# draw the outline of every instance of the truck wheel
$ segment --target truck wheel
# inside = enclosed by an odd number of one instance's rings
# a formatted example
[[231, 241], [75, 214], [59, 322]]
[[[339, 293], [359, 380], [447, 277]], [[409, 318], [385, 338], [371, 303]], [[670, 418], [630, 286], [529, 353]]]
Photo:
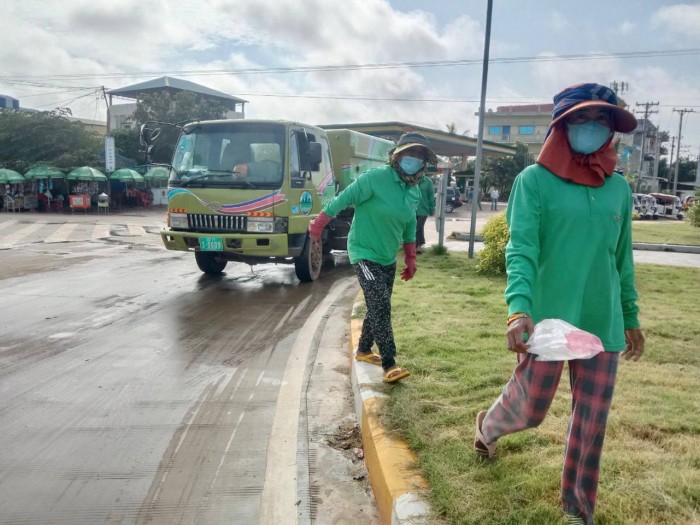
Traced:
[[321, 268], [323, 262], [322, 247], [322, 242], [313, 240], [307, 236], [302, 254], [298, 257], [294, 257], [295, 271], [298, 278], [301, 282], [311, 282], [317, 279], [320, 274]]
[[448, 213], [452, 213], [454, 211], [454, 207], [452, 203], [447, 203], [445, 207], [445, 211]]
[[195, 258], [198, 266], [201, 271], [207, 274], [219, 274], [223, 271], [227, 264], [227, 261], [222, 259], [217, 258], [216, 252], [207, 252], [197, 251], [195, 254]]

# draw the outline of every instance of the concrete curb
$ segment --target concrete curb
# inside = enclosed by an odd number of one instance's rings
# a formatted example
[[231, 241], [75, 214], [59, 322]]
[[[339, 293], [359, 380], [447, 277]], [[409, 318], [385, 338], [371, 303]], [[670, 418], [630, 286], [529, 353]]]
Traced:
[[378, 390], [377, 386], [382, 385], [383, 371], [379, 366], [356, 361], [353, 356], [361, 331], [363, 319], [355, 317], [359, 307], [365, 306], [361, 291], [355, 302], [350, 323], [350, 354], [352, 374], [351, 378], [355, 404], [356, 416], [360, 426], [365, 463], [382, 523], [386, 525], [410, 524], [415, 525], [429, 525], [430, 507], [422, 495], [428, 486], [424, 478], [417, 473], [415, 468], [416, 458], [405, 442], [390, 435], [383, 429], [379, 415], [383, 399], [387, 396]]
[[[700, 254], [700, 246], [685, 245], [667, 244], [634, 243], [633, 244], [633, 250], [669, 252]], [[453, 232], [454, 239], [461, 241], [470, 241], [470, 233]], [[475, 242], [483, 242], [483, 236], [481, 235], [475, 234]]]

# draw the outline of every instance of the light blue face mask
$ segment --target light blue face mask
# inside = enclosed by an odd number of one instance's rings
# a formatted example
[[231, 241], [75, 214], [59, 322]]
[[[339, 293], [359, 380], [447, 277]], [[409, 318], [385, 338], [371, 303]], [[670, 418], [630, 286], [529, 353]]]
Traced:
[[577, 152], [585, 155], [590, 154], [600, 149], [608, 140], [612, 136], [613, 132], [601, 123], [596, 121], [590, 121], [583, 124], [567, 124], [567, 135], [572, 149]]
[[399, 165], [404, 172], [409, 175], [412, 175], [416, 173], [420, 170], [424, 163], [423, 159], [407, 156], [405, 156], [400, 159]]

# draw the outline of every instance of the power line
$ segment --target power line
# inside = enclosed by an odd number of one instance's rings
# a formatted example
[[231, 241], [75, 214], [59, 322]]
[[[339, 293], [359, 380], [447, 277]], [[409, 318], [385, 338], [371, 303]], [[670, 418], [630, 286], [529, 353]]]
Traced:
[[[399, 62], [309, 66], [225, 69], [128, 72], [93, 74], [73, 74], [25, 76], [0, 75], [0, 80], [31, 79], [115, 79], [129, 77], [133, 78], [165, 75], [192, 76], [225, 75], [300, 73], [321, 72], [332, 72], [358, 70], [439, 67], [469, 66], [481, 64], [482, 59], [458, 59], [456, 60], [444, 60], [413, 62]], [[494, 58], [490, 60], [490, 64], [498, 64], [587, 60], [622, 59], [696, 55], [700, 54], [700, 48], [685, 49], [581, 54]]]

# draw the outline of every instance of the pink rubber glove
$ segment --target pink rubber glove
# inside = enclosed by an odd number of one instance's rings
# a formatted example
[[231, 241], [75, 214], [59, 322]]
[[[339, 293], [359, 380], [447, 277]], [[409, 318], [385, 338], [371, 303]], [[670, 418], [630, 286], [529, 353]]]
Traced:
[[405, 261], [406, 267], [402, 270], [401, 275], [401, 279], [405, 281], [412, 279], [415, 274], [417, 270], [416, 263], [416, 243], [414, 242], [412, 243], [404, 243], [403, 248], [405, 256]]
[[331, 217], [321, 211], [318, 216], [309, 223], [308, 230], [309, 236], [314, 240], [318, 242], [321, 238], [324, 227], [331, 221]]

